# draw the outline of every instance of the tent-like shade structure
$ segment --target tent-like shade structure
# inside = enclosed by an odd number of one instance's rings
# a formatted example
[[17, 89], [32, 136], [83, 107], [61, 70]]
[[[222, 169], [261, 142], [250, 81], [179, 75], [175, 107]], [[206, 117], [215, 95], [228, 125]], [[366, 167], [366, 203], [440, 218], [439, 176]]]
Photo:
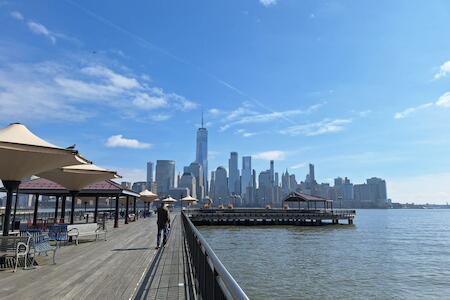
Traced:
[[[88, 185], [93, 183], [116, 178], [120, 178], [115, 171], [107, 170], [99, 167], [93, 164], [85, 164], [81, 165], [74, 165], [57, 168], [55, 169], [37, 174], [37, 176], [53, 181], [61, 185], [71, 192], [72, 199], [74, 199], [78, 192]], [[74, 218], [75, 201], [72, 201], [70, 224], [73, 224]]]
[[14, 123], [4, 128], [0, 129], [0, 178], [7, 191], [7, 199], [5, 209], [5, 216], [3, 226], [3, 235], [8, 235], [9, 232], [12, 197], [13, 192], [18, 189], [19, 184], [22, 179], [36, 174], [42, 172], [64, 166], [77, 164], [90, 163], [80, 156], [72, 147], [65, 149], [54, 145], [40, 138], [32, 133], [23, 125], [19, 123]]
[[197, 199], [189, 195], [181, 199], [184, 202], [190, 203], [194, 203], [198, 201]]
[[170, 196], [162, 200], [163, 203], [169, 203], [167, 204], [175, 203], [178, 201]]
[[140, 198], [143, 202], [148, 203], [150, 203], [154, 201], [158, 198], [158, 195], [146, 189], [140, 193]]

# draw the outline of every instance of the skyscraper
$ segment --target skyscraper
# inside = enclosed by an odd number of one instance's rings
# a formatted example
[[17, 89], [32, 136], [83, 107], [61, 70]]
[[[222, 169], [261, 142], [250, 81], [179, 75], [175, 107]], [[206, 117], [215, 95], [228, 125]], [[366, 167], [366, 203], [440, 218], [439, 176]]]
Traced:
[[310, 163], [309, 166], [309, 178], [312, 184], [313, 183], [315, 182], [315, 174], [314, 165]]
[[174, 187], [175, 175], [175, 161], [171, 160], [157, 160], [156, 167], [156, 172], [157, 192], [160, 197], [167, 196], [169, 189]]
[[180, 180], [178, 183], [178, 187], [181, 188], [188, 188], [191, 196], [197, 198], [196, 182], [196, 178], [193, 174], [188, 172], [184, 172], [180, 179]]
[[250, 197], [248, 187], [252, 187], [253, 184], [252, 179], [252, 177], [251, 156], [246, 156], [242, 157], [242, 168], [241, 183], [241, 187], [242, 195], [246, 204], [250, 202]]
[[148, 161], [147, 164], [147, 177], [146, 175], [147, 188], [149, 189], [151, 188], [151, 184], [153, 181], [153, 163], [150, 161]]
[[201, 128], [197, 129], [196, 146], [196, 162], [202, 166], [202, 171], [203, 185], [205, 190], [205, 194], [207, 194], [208, 188], [208, 145], [207, 147], [208, 141], [208, 132], [206, 128], [204, 128], [203, 119], [203, 112], [202, 115]]
[[203, 179], [203, 175], [204, 173], [201, 164], [197, 162], [194, 162], [189, 165], [190, 166], [184, 167], [184, 172], [193, 174], [194, 177], [195, 175], [196, 181], [196, 195], [191, 195], [199, 200], [201, 200], [204, 198], [206, 191], [203, 185], [204, 180]]
[[274, 161], [272, 160], [270, 160], [270, 180], [272, 183], [272, 187], [274, 184], [274, 179], [275, 181], [274, 174]]
[[229, 178], [228, 185], [229, 193], [232, 194], [240, 194], [240, 176], [238, 166], [238, 153], [236, 152], [232, 152], [230, 153], [229, 166]]
[[226, 169], [221, 166], [216, 169], [215, 173], [214, 188], [214, 201], [219, 204], [221, 203], [226, 204], [228, 204], [229, 198], [228, 186], [227, 173]]

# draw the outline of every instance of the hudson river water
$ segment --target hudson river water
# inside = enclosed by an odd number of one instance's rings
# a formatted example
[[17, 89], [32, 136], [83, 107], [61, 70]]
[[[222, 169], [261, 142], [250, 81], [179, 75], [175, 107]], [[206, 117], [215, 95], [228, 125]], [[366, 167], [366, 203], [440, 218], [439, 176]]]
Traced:
[[198, 227], [223, 263], [251, 299], [450, 299], [450, 210], [358, 210], [354, 225], [339, 225], [316, 227], [279, 226], [255, 227]]

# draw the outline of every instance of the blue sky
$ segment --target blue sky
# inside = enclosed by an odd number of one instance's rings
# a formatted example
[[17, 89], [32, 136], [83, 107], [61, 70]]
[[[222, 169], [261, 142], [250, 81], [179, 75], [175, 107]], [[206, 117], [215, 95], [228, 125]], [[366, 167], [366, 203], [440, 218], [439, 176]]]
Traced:
[[0, 1], [0, 126], [19, 120], [37, 134], [54, 143], [63, 146], [75, 144], [82, 153], [99, 165], [115, 169], [130, 181], [144, 179], [146, 160], [176, 159], [178, 171], [195, 158], [195, 132], [203, 108], [209, 132], [210, 169], [227, 164], [229, 151], [238, 151], [240, 155], [253, 155], [256, 171], [268, 168], [268, 160], [274, 158], [278, 172], [287, 168], [301, 179], [306, 175], [308, 162], [315, 163], [318, 180], [326, 182], [337, 176], [347, 176], [357, 184], [374, 175], [387, 179], [389, 196], [396, 202], [445, 202], [450, 200], [450, 93], [450, 29], [449, 25], [450, 4], [446, 1], [300, 1], [293, 0], [199, 1], [64, 1]]

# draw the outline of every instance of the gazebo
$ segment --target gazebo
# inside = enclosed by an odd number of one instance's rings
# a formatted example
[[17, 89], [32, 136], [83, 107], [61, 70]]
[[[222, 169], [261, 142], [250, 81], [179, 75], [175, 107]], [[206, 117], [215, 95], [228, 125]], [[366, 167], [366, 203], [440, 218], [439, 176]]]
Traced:
[[314, 209], [317, 209], [317, 203], [319, 203], [323, 204], [323, 208], [326, 209], [330, 208], [333, 209], [333, 201], [317, 196], [310, 195], [298, 192], [292, 192], [288, 194], [288, 196], [282, 201], [285, 202], [298, 202], [299, 206], [299, 210], [300, 208], [300, 203], [304, 201], [307, 205], [307, 209], [311, 209], [310, 203], [314, 203]]
[[[118, 227], [119, 206], [120, 196], [133, 197], [136, 204], [136, 198], [140, 198], [140, 194], [125, 188], [119, 184], [111, 180], [105, 180], [91, 184], [80, 190], [77, 196], [78, 198], [87, 197], [95, 197], [94, 222], [97, 222], [99, 197], [104, 197], [115, 198], [115, 212], [114, 227]], [[29, 194], [34, 195], [35, 200], [34, 205], [33, 224], [36, 225], [37, 213], [38, 215], [39, 196], [50, 196], [63, 197], [63, 206], [65, 202], [64, 198], [70, 195], [70, 191], [66, 189], [61, 185], [47, 179], [42, 178], [38, 178], [27, 182], [21, 183], [19, 187], [19, 193], [24, 194]], [[62, 219], [64, 219], [65, 207], [62, 206], [61, 215]], [[136, 205], [134, 205], [134, 213], [136, 213]]]
[[145, 217], [147, 212], [145, 210], [146, 207], [145, 206], [147, 206], [147, 211], [149, 210], [150, 206], [150, 204], [158, 199], [158, 195], [147, 189], [140, 193], [140, 199], [144, 202], [144, 219]]

